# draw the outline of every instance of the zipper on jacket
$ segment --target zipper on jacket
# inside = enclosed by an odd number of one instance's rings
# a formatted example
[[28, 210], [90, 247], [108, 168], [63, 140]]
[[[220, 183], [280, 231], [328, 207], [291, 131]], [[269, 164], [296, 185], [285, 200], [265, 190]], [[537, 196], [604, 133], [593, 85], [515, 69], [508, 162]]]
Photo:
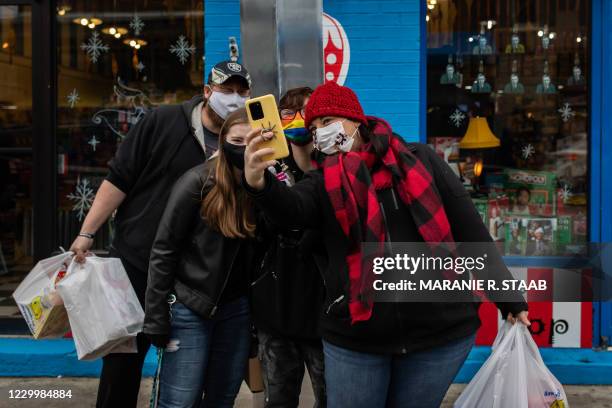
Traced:
[[167, 302], [169, 306], [169, 311], [170, 319], [172, 319], [172, 308], [177, 299], [175, 294], [172, 293], [168, 295]]
[[[266, 277], [270, 274], [272, 274], [273, 278], [277, 281], [278, 277], [273, 269], [270, 269], [260, 276], [249, 285], [253, 287], [256, 285]], [[269, 258], [270, 251], [266, 251], [266, 252], [260, 264], [260, 270], [263, 270], [265, 265], [266, 260]]]
[[[405, 344], [404, 333], [404, 326], [399, 310], [399, 303], [395, 302], [393, 304], [395, 315], [399, 328], [401, 347], [402, 347], [400, 351], [403, 354], [407, 354], [408, 351]], [[379, 203], [381, 211], [385, 225], [386, 239], [386, 244], [390, 252], [388, 253], [393, 254], [392, 247], [390, 232], [389, 232], [385, 209], [382, 200]], [[396, 210], [400, 210], [396, 199], [395, 193], [392, 187], [391, 192]]]
[[209, 318], [211, 318], [215, 315], [218, 308], [218, 304], [229, 280], [230, 275], [232, 271], [234, 262], [242, 244], [240, 244], [233, 257], [227, 274], [222, 287], [216, 300], [212, 310], [211, 311], [209, 315]]
[[326, 310], [326, 314], [329, 314], [331, 310], [332, 307], [339, 303], [343, 300], [345, 296], [343, 294], [336, 299], [328, 306]]
[[393, 185], [391, 188], [391, 194], [393, 199], [394, 205], [395, 210], [399, 210], [399, 206], [398, 203], [394, 189]]

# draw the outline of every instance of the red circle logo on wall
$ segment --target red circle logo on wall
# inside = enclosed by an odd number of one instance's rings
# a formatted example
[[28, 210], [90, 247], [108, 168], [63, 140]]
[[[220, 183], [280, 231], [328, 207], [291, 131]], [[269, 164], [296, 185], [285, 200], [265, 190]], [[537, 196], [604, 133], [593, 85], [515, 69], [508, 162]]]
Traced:
[[323, 18], [322, 22], [323, 34], [324, 68], [324, 72], [325, 82], [333, 81], [342, 86], [345, 82], [349, 67], [350, 59], [350, 48], [348, 38], [341, 24], [336, 19], [323, 12]]

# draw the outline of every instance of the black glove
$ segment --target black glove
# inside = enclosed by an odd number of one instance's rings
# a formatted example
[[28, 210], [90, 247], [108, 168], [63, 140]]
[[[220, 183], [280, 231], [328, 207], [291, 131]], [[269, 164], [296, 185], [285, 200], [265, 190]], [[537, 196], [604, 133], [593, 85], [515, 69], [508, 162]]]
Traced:
[[158, 348], [166, 348], [166, 347], [169, 342], [170, 338], [169, 334], [149, 334], [145, 333], [145, 334], [152, 344], [153, 345]]

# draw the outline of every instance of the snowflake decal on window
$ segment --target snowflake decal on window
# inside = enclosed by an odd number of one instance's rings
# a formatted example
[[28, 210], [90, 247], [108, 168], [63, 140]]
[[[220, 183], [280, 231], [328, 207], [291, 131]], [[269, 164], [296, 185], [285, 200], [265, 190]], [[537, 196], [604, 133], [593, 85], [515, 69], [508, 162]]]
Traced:
[[573, 194], [569, 185], [565, 184], [558, 194], [559, 196], [563, 201], [565, 203]]
[[521, 151], [522, 151], [522, 155], [523, 159], [527, 160], [528, 159], [535, 153], [535, 149], [533, 145], [532, 144], [528, 144], [524, 146], [523, 147]]
[[170, 47], [170, 52], [178, 57], [179, 61], [184, 65], [186, 61], [190, 58], [191, 55], [195, 53], [195, 49], [194, 45], [190, 45], [185, 36], [181, 35], [178, 39], [177, 42]]
[[449, 116], [449, 118], [454, 125], [455, 127], [459, 127], [462, 125], [463, 121], [466, 118], [465, 114], [458, 109], [454, 109], [456, 110]]
[[80, 97], [78, 92], [75, 87], [67, 97], [68, 103], [70, 106], [70, 108], [74, 108], [74, 107], [80, 99]]
[[558, 111], [561, 115], [563, 122], [568, 122], [575, 114], [569, 103], [564, 103], [563, 107], [559, 109], [558, 110]]
[[81, 46], [81, 49], [85, 50], [89, 58], [93, 63], [97, 63], [99, 57], [101, 56], [102, 52], [109, 52], [109, 47], [102, 42], [99, 37], [99, 33], [97, 31], [93, 31], [92, 34], [87, 43], [83, 43]]
[[88, 143], [92, 148], [94, 152], [96, 151], [96, 147], [100, 142], [96, 137], [94, 134], [91, 139], [88, 142]]
[[85, 216], [90, 208], [93, 202], [95, 195], [94, 191], [89, 184], [89, 180], [85, 178], [80, 180], [80, 177], [77, 181], [76, 189], [74, 193], [71, 193], [66, 196], [68, 199], [74, 202], [73, 207], [73, 211], [76, 212], [76, 216], [79, 221], [82, 221]]
[[135, 14], [131, 20], [129, 24], [129, 26], [133, 31], [136, 36], [140, 35], [141, 32], [145, 25], [145, 24], [141, 18], [136, 14]]

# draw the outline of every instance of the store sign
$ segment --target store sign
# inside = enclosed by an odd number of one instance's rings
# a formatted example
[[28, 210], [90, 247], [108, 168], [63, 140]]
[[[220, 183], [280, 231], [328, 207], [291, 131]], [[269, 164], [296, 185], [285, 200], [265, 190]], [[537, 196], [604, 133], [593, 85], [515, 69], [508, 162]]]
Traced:
[[325, 82], [333, 81], [342, 86], [345, 82], [349, 67], [350, 59], [350, 48], [348, 38], [342, 26], [339, 21], [324, 12], [322, 21], [323, 33], [324, 67]]

